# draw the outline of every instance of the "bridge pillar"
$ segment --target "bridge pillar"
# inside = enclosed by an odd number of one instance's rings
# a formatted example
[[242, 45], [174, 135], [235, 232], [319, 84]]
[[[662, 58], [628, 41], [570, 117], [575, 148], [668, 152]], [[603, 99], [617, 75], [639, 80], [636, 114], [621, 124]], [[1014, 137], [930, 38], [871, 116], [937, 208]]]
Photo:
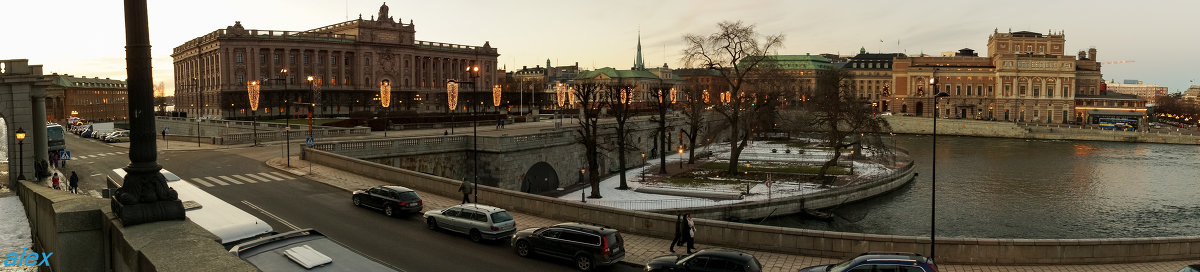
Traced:
[[[45, 96], [45, 88], [50, 85], [49, 81], [43, 80], [42, 65], [29, 65], [27, 59], [11, 59], [9, 60], [0, 60], [0, 117], [5, 118], [6, 129], [4, 135], [8, 147], [9, 169], [8, 186], [16, 188], [16, 177], [23, 174], [27, 177], [35, 177], [33, 163], [38, 156], [37, 148], [39, 144], [43, 151], [46, 148], [44, 102], [35, 104], [33, 100], [39, 100]], [[29, 132], [24, 144], [25, 152], [23, 157], [19, 157], [22, 146], [18, 145], [15, 133], [19, 127]], [[24, 173], [20, 172], [22, 161], [25, 166]], [[36, 118], [37, 112], [41, 113], [41, 118]], [[42, 151], [41, 158], [45, 158], [46, 154]]]

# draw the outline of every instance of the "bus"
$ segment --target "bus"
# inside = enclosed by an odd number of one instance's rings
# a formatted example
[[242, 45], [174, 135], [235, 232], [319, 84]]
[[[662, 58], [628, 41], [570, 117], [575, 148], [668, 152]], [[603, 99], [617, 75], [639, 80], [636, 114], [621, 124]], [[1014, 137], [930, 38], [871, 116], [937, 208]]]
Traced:
[[[269, 235], [275, 234], [268, 223], [202, 190], [198, 187], [182, 180], [180, 177], [165, 169], [159, 171], [167, 179], [167, 185], [178, 193], [178, 197], [184, 204], [186, 217], [193, 222], [217, 236], [221, 240], [219, 241], [227, 250], [238, 244]], [[124, 169], [118, 168], [112, 170], [123, 180], [126, 175]]]
[[55, 124], [47, 124], [47, 138], [48, 150], [55, 152], [61, 151], [66, 149], [65, 142], [65, 131], [61, 125]]
[[1099, 118], [1098, 123], [1099, 127], [1104, 130], [1129, 131], [1133, 131], [1137, 129], [1137, 121], [1135, 120], [1122, 119], [1112, 118]]

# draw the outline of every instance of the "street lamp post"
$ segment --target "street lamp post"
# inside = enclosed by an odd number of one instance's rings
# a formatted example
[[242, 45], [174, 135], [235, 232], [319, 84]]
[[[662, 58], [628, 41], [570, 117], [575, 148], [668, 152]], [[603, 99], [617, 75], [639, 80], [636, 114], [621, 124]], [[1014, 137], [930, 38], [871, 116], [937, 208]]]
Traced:
[[938, 104], [938, 98], [950, 96], [945, 92], [940, 92], [937, 85], [938, 81], [935, 75], [929, 79], [929, 84], [932, 86], [934, 94], [933, 100], [934, 104], [933, 125], [933, 142], [934, 148], [932, 157], [933, 163], [932, 162], [931, 195], [931, 209], [930, 218], [931, 222], [930, 231], [930, 258], [935, 258], [936, 232], [936, 170], [936, 166], [937, 121], [939, 113]]
[[645, 177], [646, 159], [646, 155], [644, 152], [640, 154], [643, 160], [643, 164], [641, 168], [641, 173], [642, 179], [641, 177], [641, 182], [645, 183]]
[[253, 146], [259, 146], [257, 139], [257, 110], [259, 105], [260, 91], [261, 86], [258, 81], [251, 81], [247, 83], [247, 89], [249, 102], [253, 117], [252, 122], [253, 142]]
[[[391, 88], [390, 81], [385, 79], [380, 84], [380, 102], [382, 107], [386, 109], [390, 107], [391, 92]], [[390, 118], [389, 120], [385, 114], [385, 125], [383, 130], [384, 132], [384, 136], [387, 137], [387, 132], [390, 126]]]
[[23, 163], [23, 141], [26, 137], [26, 133], [23, 128], [19, 128], [16, 132], [16, 136], [18, 140], [19, 150], [19, 162], [20, 164], [18, 180], [24, 180], [27, 178], [24, 176]]
[[[473, 155], [474, 159], [473, 166], [473, 174], [475, 190], [474, 191], [475, 195], [474, 197], [475, 203], [478, 203], [478, 163], [479, 165], [478, 155], [477, 120], [475, 113], [477, 109], [477, 106], [473, 104], [472, 116], [473, 134]], [[477, 88], [480, 75], [479, 74], [479, 65], [475, 65], [468, 68], [471, 75], [475, 78], [475, 82], [472, 81], [473, 95], [477, 100], [478, 96], [478, 88]], [[475, 102], [473, 98], [471, 102]]]
[[196, 122], [197, 127], [196, 131], [197, 137], [197, 147], [201, 147], [201, 126], [200, 128], [201, 118], [204, 113], [205, 106], [203, 102], [203, 98], [204, 96], [202, 87], [199, 86], [200, 82], [197, 78], [193, 77], [192, 80], [194, 85], [198, 90], [198, 100], [197, 106], [201, 108], [197, 111]]

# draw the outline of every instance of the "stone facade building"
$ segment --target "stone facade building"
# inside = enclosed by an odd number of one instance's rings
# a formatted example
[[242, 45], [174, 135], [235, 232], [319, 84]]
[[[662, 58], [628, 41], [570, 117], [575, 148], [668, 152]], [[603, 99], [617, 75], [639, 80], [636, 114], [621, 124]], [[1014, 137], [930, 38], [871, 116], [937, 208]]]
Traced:
[[1136, 97], [1147, 100], [1153, 100], [1156, 96], [1166, 95], [1168, 92], [1168, 88], [1164, 86], [1160, 86], [1153, 84], [1144, 84], [1139, 81], [1134, 83], [1119, 83], [1113, 82], [1107, 83], [1107, 91], [1132, 95], [1138, 96]]
[[[1065, 35], [1061, 32], [1045, 34], [1024, 31], [1004, 33], [996, 31], [988, 39], [988, 57], [979, 57], [967, 48], [952, 57], [895, 57], [893, 72], [893, 89], [890, 110], [904, 115], [929, 116], [936, 110], [942, 115], [957, 118], [1050, 123], [1081, 122], [1087, 118], [1088, 112], [1075, 110], [1076, 95], [1100, 96], [1102, 80], [1095, 48], [1080, 53], [1078, 57], [1064, 54]], [[949, 96], [938, 100], [936, 104], [933, 96], [938, 92], [947, 92]], [[936, 79], [936, 85], [930, 85], [930, 79]]]
[[[247, 87], [247, 82], [258, 81], [261, 85], [259, 115], [282, 116], [286, 103], [311, 103], [315, 94], [320, 93], [316, 114], [328, 116], [343, 116], [356, 111], [379, 110], [377, 99], [385, 82], [391, 87], [392, 108], [422, 112], [446, 112], [446, 84], [448, 80], [475, 83], [462, 85], [459, 105], [474, 105], [476, 101], [490, 101], [492, 86], [498, 82], [497, 71], [498, 50], [485, 41], [482, 47], [416, 40], [414, 22], [405, 23], [389, 15], [389, 7], [382, 5], [376, 18], [351, 20], [304, 31], [286, 31], [245, 29], [240, 22], [226, 28], [216, 30], [178, 46], [173, 50], [176, 99], [176, 109], [195, 115], [223, 118], [247, 118], [251, 116]], [[291, 113], [303, 112], [309, 106], [292, 104]]]
[[893, 60], [898, 57], [906, 57], [906, 55], [901, 53], [867, 53], [865, 48], [860, 48], [860, 53], [848, 59], [841, 68], [848, 70], [854, 79], [854, 96], [866, 101], [870, 101], [872, 105], [877, 111], [882, 112], [890, 111], [889, 102], [890, 92], [891, 94]]
[[64, 124], [69, 117], [78, 117], [85, 121], [97, 122], [127, 120], [128, 116], [127, 86], [125, 81], [119, 80], [82, 77], [78, 77], [71, 75], [60, 75], [55, 73], [44, 77], [53, 84], [46, 87], [46, 117], [48, 121]]

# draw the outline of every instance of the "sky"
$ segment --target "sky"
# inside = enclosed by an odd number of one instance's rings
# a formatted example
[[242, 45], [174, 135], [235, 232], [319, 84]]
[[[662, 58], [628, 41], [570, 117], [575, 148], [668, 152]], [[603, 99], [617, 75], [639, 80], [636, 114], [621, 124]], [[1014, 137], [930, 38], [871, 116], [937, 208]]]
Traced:
[[[1067, 55], [1095, 46], [1100, 61], [1134, 61], [1103, 66], [1105, 80], [1136, 80], [1168, 87], [1171, 93], [1184, 91], [1190, 84], [1200, 84], [1200, 55], [1191, 50], [1200, 48], [1200, 30], [1195, 29], [1194, 11], [1200, 10], [1200, 1], [1022, 1], [876, 1], [669, 0], [618, 0], [594, 1], [515, 0], [507, 1], [459, 0], [425, 1], [387, 1], [390, 16], [416, 23], [416, 40], [472, 45], [488, 42], [500, 51], [499, 64], [511, 71], [526, 66], [545, 65], [548, 58], [554, 66], [579, 64], [585, 69], [605, 67], [628, 69], [634, 62], [639, 31], [647, 67], [658, 67], [665, 63], [674, 68], [682, 67], [680, 52], [684, 49], [683, 34], [712, 34], [720, 21], [740, 21], [754, 25], [760, 34], [784, 34], [784, 46], [778, 54], [830, 53], [848, 55], [864, 48], [870, 52], [923, 53], [934, 55], [969, 47], [985, 55], [987, 38], [995, 31], [1065, 32]], [[0, 28], [0, 59], [25, 59], [44, 66], [44, 72], [117, 79], [126, 79], [123, 2], [86, 0], [0, 1], [7, 27]], [[207, 1], [148, 1], [155, 84], [165, 81], [170, 95], [173, 91], [171, 50], [187, 41], [240, 21], [246, 29], [283, 30], [306, 30], [377, 14], [382, 0], [211, 0]]]

